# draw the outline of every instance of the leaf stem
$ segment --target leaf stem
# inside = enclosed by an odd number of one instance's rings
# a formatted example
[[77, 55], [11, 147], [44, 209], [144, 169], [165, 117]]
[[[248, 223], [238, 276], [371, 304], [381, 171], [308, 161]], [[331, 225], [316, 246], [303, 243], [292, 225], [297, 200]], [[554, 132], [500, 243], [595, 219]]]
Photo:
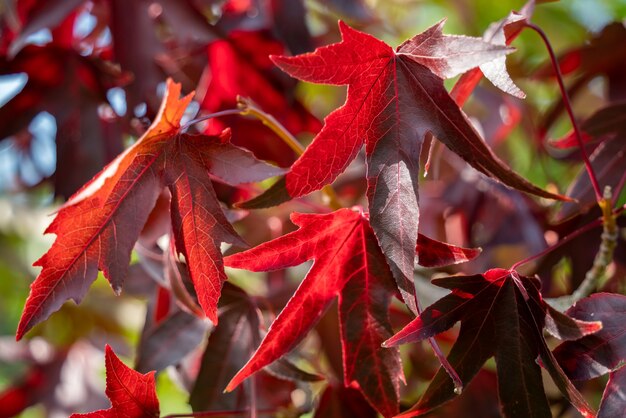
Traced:
[[[250, 99], [239, 96], [237, 98], [238, 105], [237, 109], [229, 109], [213, 113], [196, 118], [188, 122], [181, 127], [181, 132], [185, 132], [192, 125], [214, 118], [232, 115], [251, 116], [259, 120], [276, 134], [287, 145], [300, 157], [306, 150], [289, 131], [273, 116], [265, 112], [255, 105]], [[322, 189], [322, 191], [326, 197], [327, 203], [334, 211], [344, 207], [339, 203], [338, 198], [333, 188], [329, 184]]]
[[[555, 244], [547, 248], [540, 252], [526, 258], [514, 264], [509, 270], [516, 270], [520, 266], [528, 263], [547, 254], [572, 240], [582, 234], [598, 226], [602, 225], [604, 220], [602, 217], [580, 228], [574, 232], [560, 240]], [[612, 215], [615, 219], [626, 210], [626, 205], [612, 210]]]
[[569, 96], [564, 84], [563, 79], [557, 59], [553, 49], [544, 31], [537, 26], [531, 23], [526, 23], [525, 27], [532, 29], [539, 35], [544, 43], [549, 54], [552, 65], [553, 66], [564, 104], [572, 125], [580, 150], [584, 163], [596, 196], [596, 200], [600, 203], [603, 197], [596, 175], [592, 166], [582, 138], [581, 131], [577, 121], [574, 115]]
[[188, 122], [181, 127], [181, 132], [185, 132], [189, 127], [193, 125], [210, 119], [225, 116], [234, 115], [238, 115], [242, 114], [241, 109], [228, 109], [223, 111], [213, 113], [196, 118]]
[[[238, 96], [237, 101], [240, 114], [255, 117], [282, 139], [284, 143], [290, 147], [299, 157], [304, 153], [305, 149], [291, 133], [275, 118], [261, 109], [251, 100], [244, 97]], [[334, 211], [342, 208], [335, 193], [333, 188], [327, 184], [322, 190], [328, 200], [328, 204]]]
[[[447, 359], [443, 353], [438, 343], [434, 337], [429, 337], [428, 341], [436, 357], [439, 361], [442, 367], [446, 372], [451, 379], [453, 383], [454, 387], [454, 393], [458, 395], [462, 393], [464, 386], [463, 382], [458, 374], [454, 368]], [[416, 301], [416, 305], [417, 315], [421, 315], [422, 311], [415, 287], [414, 288], [414, 296]]]
[[449, 362], [443, 353], [440, 347], [436, 341], [434, 337], [430, 337], [428, 340], [436, 356], [440, 362], [443, 368], [447, 373], [453, 382], [454, 388], [454, 393], [459, 396], [462, 393], [464, 385], [461, 379], [458, 374], [454, 368]]

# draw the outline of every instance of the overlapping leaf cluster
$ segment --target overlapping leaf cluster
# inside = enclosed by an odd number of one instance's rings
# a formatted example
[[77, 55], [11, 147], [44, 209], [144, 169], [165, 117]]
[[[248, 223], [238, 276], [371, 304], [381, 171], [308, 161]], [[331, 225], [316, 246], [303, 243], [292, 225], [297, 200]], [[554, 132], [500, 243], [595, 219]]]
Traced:
[[[585, 380], [610, 373], [598, 416], [611, 417], [623, 409], [624, 343], [620, 329], [624, 296], [602, 292], [580, 301], [564, 314], [552, 308], [542, 294], [540, 279], [504, 269], [480, 268], [481, 274], [438, 277], [431, 283], [448, 291], [422, 310], [415, 267], [437, 269], [477, 259], [482, 250], [440, 242], [423, 234], [432, 218], [433, 197], [420, 179], [423, 148], [445, 144], [450, 159], [462, 161], [478, 173], [471, 181], [457, 168], [451, 184], [480, 193], [471, 217], [484, 212], [480, 202], [499, 201], [508, 220], [531, 219], [532, 201], [520, 193], [563, 201], [557, 219], [579, 216], [592, 206], [594, 195], [586, 177], [579, 176], [565, 196], [539, 188], [507, 167], [461, 108], [484, 74], [497, 88], [518, 98], [525, 97], [507, 73], [504, 58], [514, 50], [508, 46], [530, 20], [535, 2], [493, 24], [482, 38], [443, 34], [443, 20], [395, 48], [339, 20], [341, 41], [318, 47], [304, 24], [306, 11], [303, 2], [132, 1], [90, 1], [90, 12], [103, 20], [77, 47], [72, 30], [77, 14], [86, 10], [82, 1], [54, 2], [17, 2], [22, 28], [3, 27], [1, 72], [28, 74], [26, 87], [0, 110], [7, 122], [0, 135], [15, 142], [25, 136], [29, 122], [42, 111], [50, 112], [59, 124], [55, 194], [70, 196], [46, 231], [57, 236], [49, 251], [34, 264], [43, 268], [32, 285], [17, 331], [18, 340], [71, 299], [79, 304], [101, 271], [114, 290], [148, 299], [148, 310], [134, 370], [127, 367], [106, 347], [107, 394], [112, 408], [74, 417], [159, 416], [153, 373], [174, 365], [194, 411], [228, 415], [254, 410], [269, 416], [315, 411], [315, 416], [416, 416], [432, 412], [469, 386], [490, 358], [495, 358], [499, 410], [507, 417], [550, 417], [554, 408], [541, 375], [544, 368], [564, 398], [587, 418], [596, 414], [570, 380]], [[588, 146], [595, 147], [591, 160], [604, 185], [623, 187], [623, 105], [618, 87], [611, 102], [583, 123]], [[348, 86], [346, 101], [320, 122], [295, 95], [296, 81], [286, 75], [306, 82]], [[588, 47], [564, 55], [563, 66], [577, 57], [586, 64], [581, 83], [603, 72], [618, 86], [623, 62], [611, 59], [594, 66], [588, 58], [623, 36], [623, 30], [611, 24]], [[335, 182], [352, 165], [362, 169], [346, 189], [356, 190], [357, 207], [328, 208], [307, 196]], [[403, 400], [428, 352], [418, 343], [428, 340], [438, 355], [439, 368], [415, 405], [407, 409]], [[123, 86], [130, 109], [142, 103], [152, 124], [145, 129], [130, 113], [114, 116], [105, 92]], [[262, 293], [228, 283], [227, 267], [267, 273]], [[342, 2], [322, 1], [364, 23], [376, 19], [359, 1]], [[104, 168], [82, 187], [67, 180], [67, 164]], [[63, 151], [73, 139], [67, 132], [82, 138], [81, 146], [110, 147], [93, 162], [82, 159], [80, 150]], [[283, 138], [306, 131], [316, 135], [300, 156], [275, 136], [276, 130]], [[276, 24], [274, 32], [244, 30], [253, 9]], [[47, 26], [54, 29], [52, 44], [43, 46], [27, 45], [27, 36]], [[249, 96], [268, 129], [249, 117], [236, 95]], [[109, 137], [104, 122], [139, 138], [124, 151], [120, 132]], [[294, 285], [284, 270], [312, 261], [307, 273]], [[398, 344], [410, 343], [411, 375], [405, 376]], [[111, 46], [102, 48], [96, 39], [106, 26], [114, 38]], [[435, 337], [454, 342], [447, 357], [440, 353]], [[290, 201], [267, 219], [256, 210]], [[275, 183], [253, 199], [261, 181], [279, 176]], [[223, 256], [225, 244], [245, 249], [248, 240], [259, 245]], [[544, 331], [565, 341], [551, 352]], [[184, 84], [167, 79], [162, 97], [156, 91], [166, 72]], [[185, 114], [193, 100], [207, 117]], [[571, 135], [552, 144], [564, 149], [574, 145]], [[351, 197], [327, 191], [335, 206]], [[72, 91], [72, 108], [58, 98], [62, 91]], [[543, 127], [548, 128], [561, 110], [556, 105]], [[443, 80], [460, 75], [450, 94]], [[309, 388], [327, 380], [317, 399]], [[136, 250], [140, 263], [130, 265], [132, 249]], [[464, 205], [467, 193], [447, 206]], [[45, 77], [36, 69], [42, 64], [50, 69]], [[315, 350], [324, 352], [328, 365], [318, 359]], [[208, 17], [207, 8], [224, 14]], [[199, 90], [181, 98], [181, 90]], [[537, 225], [540, 246], [546, 243]], [[545, 68], [537, 76], [551, 76]]]

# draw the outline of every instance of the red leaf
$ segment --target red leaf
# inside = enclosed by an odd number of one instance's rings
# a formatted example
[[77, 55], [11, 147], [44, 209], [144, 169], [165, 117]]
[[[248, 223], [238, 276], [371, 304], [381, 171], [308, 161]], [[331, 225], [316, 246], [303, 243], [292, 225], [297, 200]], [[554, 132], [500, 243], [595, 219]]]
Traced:
[[[452, 327], [457, 321], [461, 321], [460, 333], [447, 359], [467, 386], [488, 358], [494, 356], [497, 366], [499, 398], [506, 416], [543, 417], [550, 416], [550, 409], [544, 392], [540, 369], [535, 360], [540, 356], [565, 396], [585, 415], [593, 415], [593, 412], [570, 382], [562, 382], [548, 351], [542, 332], [545, 316], [545, 304], [541, 298], [536, 281], [529, 277], [520, 277], [506, 270], [492, 269], [482, 275], [450, 277], [432, 280], [434, 284], [453, 291], [424, 310], [420, 315], [392, 338], [385, 342], [384, 346], [393, 346], [408, 342], [419, 341], [432, 337]], [[401, 416], [405, 417], [422, 415], [454, 397], [454, 385], [446, 372], [440, 369], [419, 402]]]
[[418, 264], [425, 267], [441, 267], [470, 261], [477, 257], [483, 251], [479, 248], [467, 248], [459, 247], [446, 243], [438, 241], [418, 233], [418, 237], [416, 251], [418, 258]]
[[[613, 138], [617, 135], [623, 137], [626, 133], [625, 124], [626, 116], [626, 102], [619, 102], [605, 107], [599, 110], [581, 124], [583, 144], [598, 142]], [[550, 145], [559, 149], [566, 149], [579, 147], [575, 132], [571, 132], [559, 139], [551, 141]]]
[[107, 345], [105, 354], [106, 374], [106, 393], [112, 404], [111, 408], [84, 414], [73, 414], [70, 418], [136, 418], [159, 417], [160, 408], [155, 389], [155, 371], [143, 375], [128, 367], [116, 356], [111, 347]]
[[588, 321], [602, 321], [602, 329], [598, 332], [575, 341], [567, 341], [558, 346], [554, 351], [554, 355], [568, 376], [575, 380], [588, 380], [608, 373], [619, 365], [626, 357], [626, 334], [624, 330], [624, 324], [626, 320], [626, 296], [617, 294], [599, 293], [579, 301], [567, 311], [567, 315], [579, 320]]
[[[237, 96], [248, 97], [273, 116], [291, 133], [298, 134], [304, 131], [317, 132], [321, 127], [320, 121], [308, 112], [302, 104], [294, 98], [295, 81], [277, 70], [269, 59], [269, 55], [286, 53], [283, 45], [276, 41], [268, 31], [234, 31], [225, 39], [213, 42], [207, 46], [208, 65], [202, 78], [210, 80], [199, 87], [202, 107], [211, 113], [237, 107]], [[284, 142], [277, 140], [274, 133], [258, 121], [234, 116], [230, 116], [211, 121], [207, 128], [207, 133], [218, 133], [227, 125], [232, 129], [234, 143], [250, 150], [259, 158], [274, 161], [282, 166], [289, 166], [295, 159], [295, 154]]]
[[357, 31], [340, 22], [342, 41], [296, 57], [274, 56], [273, 60], [281, 69], [301, 80], [318, 83], [349, 85], [347, 100], [344, 106], [333, 112], [325, 120], [325, 126], [286, 175], [285, 187], [290, 197], [298, 197], [319, 189], [333, 181], [346, 168], [365, 142], [371, 223], [398, 284], [404, 300], [413, 311], [417, 313], [417, 303], [413, 294], [412, 279], [419, 217], [418, 198], [419, 154], [425, 135], [430, 132], [479, 171], [523, 191], [546, 197], [557, 197], [532, 185], [506, 167], [486, 145], [445, 90], [441, 76], [451, 76], [502, 56], [510, 51], [507, 47], [493, 45], [476, 38], [443, 35], [441, 22], [395, 49], [371, 36]]
[[246, 251], [226, 258], [225, 262], [228, 266], [256, 271], [269, 271], [297, 265], [309, 260], [315, 260], [311, 269], [293, 296], [271, 326], [267, 335], [253, 356], [229, 383], [227, 390], [232, 390], [249, 376], [286, 354], [297, 345], [318, 321], [335, 297], [339, 295], [339, 310], [343, 351], [344, 383], [347, 387], [355, 381], [369, 402], [384, 416], [392, 416], [398, 412], [399, 381], [403, 379], [398, 350], [386, 350], [379, 345], [392, 334], [388, 316], [388, 309], [391, 298], [395, 292], [393, 279], [367, 219], [363, 214], [346, 209], [323, 215], [294, 213], [291, 220], [301, 229]]
[[119, 156], [66, 203], [45, 232], [57, 234], [57, 238], [49, 251], [34, 264], [44, 268], [32, 286], [17, 332], [18, 340], [34, 325], [44, 320], [70, 298], [79, 303], [100, 269], [110, 282], [115, 292], [119, 293], [127, 273], [132, 248], [162, 189], [167, 186], [172, 194], [171, 211], [173, 230], [177, 250], [184, 255], [200, 303], [205, 313], [213, 322], [217, 322], [217, 303], [222, 285], [226, 279], [221, 260], [220, 241], [245, 246], [224, 215], [211, 185], [209, 172], [229, 184], [256, 181], [278, 174], [282, 171], [257, 160], [249, 153], [227, 142], [228, 131], [220, 137], [180, 134], [180, 120], [192, 95], [179, 99], [180, 86], [170, 81], [159, 114], [150, 128], [134, 145]]

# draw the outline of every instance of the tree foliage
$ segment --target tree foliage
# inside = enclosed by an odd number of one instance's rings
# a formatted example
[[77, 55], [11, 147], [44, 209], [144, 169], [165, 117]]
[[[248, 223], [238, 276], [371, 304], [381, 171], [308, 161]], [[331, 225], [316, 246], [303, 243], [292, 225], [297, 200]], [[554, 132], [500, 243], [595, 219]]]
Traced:
[[[448, 9], [454, 28], [476, 36], [444, 34], [445, 17], [428, 12], [428, 3], [343, 1], [167, 0], [13, 0], [1, 8], [0, 74], [24, 84], [0, 109], [0, 139], [8, 165], [0, 173], [9, 206], [20, 196], [49, 210], [51, 196], [60, 202], [45, 233], [55, 235], [38, 261], [29, 294], [19, 296], [20, 323], [5, 326], [19, 341], [0, 341], [0, 361], [20, 360], [23, 370], [7, 370], [11, 379], [0, 393], [0, 417], [14, 416], [38, 403], [46, 412], [85, 417], [145, 417], [173, 413], [189, 416], [375, 417], [452, 416], [550, 417], [555, 416], [616, 417], [625, 409], [623, 316], [626, 263], [622, 230], [626, 176], [625, 118], [626, 30], [618, 20], [580, 31], [580, 42], [552, 52], [550, 22], [567, 6], [530, 0], [525, 4], [506, 5], [493, 17], [478, 2]], [[12, 276], [33, 274], [14, 255], [23, 241], [2, 225], [1, 267]], [[90, 386], [101, 362], [105, 350], [106, 390]], [[409, 24], [402, 17], [408, 11], [431, 19]], [[132, 368], [116, 356], [111, 347], [136, 359]], [[177, 389], [163, 390], [165, 371], [177, 382]], [[62, 399], [63, 390], [75, 391], [72, 403]], [[68, 380], [84, 382], [79, 395]]]

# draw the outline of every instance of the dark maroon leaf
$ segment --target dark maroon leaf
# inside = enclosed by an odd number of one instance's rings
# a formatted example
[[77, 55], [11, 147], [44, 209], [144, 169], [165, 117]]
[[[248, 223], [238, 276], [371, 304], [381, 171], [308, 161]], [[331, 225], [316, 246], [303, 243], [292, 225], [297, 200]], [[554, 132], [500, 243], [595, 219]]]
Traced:
[[577, 340], [588, 335], [596, 333], [602, 329], [602, 322], [598, 321], [589, 322], [576, 319], [562, 313], [548, 305], [547, 306], [545, 327], [548, 332], [555, 337], [565, 341]]
[[474, 418], [478, 417], [483, 418], [501, 418], [502, 414], [497, 394], [498, 386], [497, 377], [495, 372], [485, 369], [481, 369], [467, 387], [463, 391], [461, 395], [427, 415], [432, 418]]
[[313, 48], [313, 41], [306, 22], [306, 12], [304, 0], [271, 0], [271, 5], [274, 24], [274, 29], [277, 33], [279, 38], [283, 40], [292, 54], [298, 54], [311, 51]]
[[[190, 393], [190, 403], [194, 411], [223, 411], [244, 410], [254, 405], [260, 409], [292, 405], [290, 395], [293, 388], [293, 383], [273, 377], [264, 372], [254, 376], [233, 392], [225, 393], [224, 390], [229, 380], [244, 364], [261, 340], [260, 327], [260, 312], [251, 298], [241, 289], [227, 283], [220, 301], [220, 316], [219, 323], [211, 333], [200, 363], [200, 368]], [[285, 368], [289, 368], [290, 379], [304, 376], [299, 369], [285, 361], [281, 370], [286, 373]]]
[[[536, 280], [500, 269], [493, 269], [483, 275], [447, 277], [433, 280], [434, 284], [453, 291], [424, 310], [419, 316], [384, 345], [395, 345], [430, 338], [450, 328], [456, 321], [461, 321], [460, 333], [447, 358], [465, 385], [470, 382], [488, 358], [494, 356], [497, 365], [499, 398], [506, 417], [551, 417], [550, 409], [544, 392], [540, 368], [536, 361], [540, 355], [565, 396], [584, 414], [594, 413], [571, 384], [566, 387], [545, 351], [547, 347], [542, 333], [545, 315], [545, 305], [539, 293]], [[454, 397], [454, 387], [451, 377], [441, 368], [419, 402], [401, 416], [406, 417], [422, 415]]]
[[154, 326], [144, 331], [138, 348], [135, 368], [138, 372], [145, 373], [152, 370], [160, 371], [171, 365], [178, 363], [181, 359], [191, 352], [205, 339], [206, 333], [210, 325], [204, 320], [183, 311], [177, 311], [164, 319]]
[[565, 372], [573, 380], [588, 380], [608, 373], [619, 365], [626, 357], [626, 334], [624, 326], [626, 319], [626, 296], [607, 293], [598, 293], [579, 301], [566, 312], [569, 317], [585, 321], [602, 321], [603, 328], [598, 332], [575, 341], [567, 341], [557, 347], [554, 351], [554, 355]]
[[351, 387], [346, 388], [340, 385], [336, 385], [330, 384], [323, 392], [316, 407], [314, 418], [375, 418], [379, 415], [367, 402], [359, 391]]
[[[56, 139], [57, 168], [54, 177], [55, 192], [60, 196], [69, 197], [118, 154], [122, 151], [122, 136], [115, 118], [108, 119], [101, 116], [99, 108], [107, 103], [106, 93], [107, 89], [121, 83], [121, 74], [97, 57], [83, 57], [78, 52], [56, 45], [51, 44], [44, 46], [27, 45], [12, 60], [0, 59], [0, 74], [24, 73], [29, 77], [23, 89], [0, 109], [0, 119], [4, 121], [0, 127], [0, 141], [13, 136], [18, 149], [30, 155], [31, 143], [20, 143], [18, 137], [26, 132], [32, 120], [42, 112], [48, 112], [54, 117], [57, 126]], [[40, 166], [33, 155], [30, 159], [36, 167]]]
[[[15, 56], [25, 44], [28, 37], [38, 31], [45, 28], [52, 29], [58, 26], [71, 12], [79, 7], [86, 0], [48, 0], [35, 2], [34, 7], [29, 8], [27, 16], [24, 16], [26, 23], [21, 29], [18, 36], [12, 42], [9, 52], [10, 56]], [[23, 4], [28, 2], [19, 2]]]

